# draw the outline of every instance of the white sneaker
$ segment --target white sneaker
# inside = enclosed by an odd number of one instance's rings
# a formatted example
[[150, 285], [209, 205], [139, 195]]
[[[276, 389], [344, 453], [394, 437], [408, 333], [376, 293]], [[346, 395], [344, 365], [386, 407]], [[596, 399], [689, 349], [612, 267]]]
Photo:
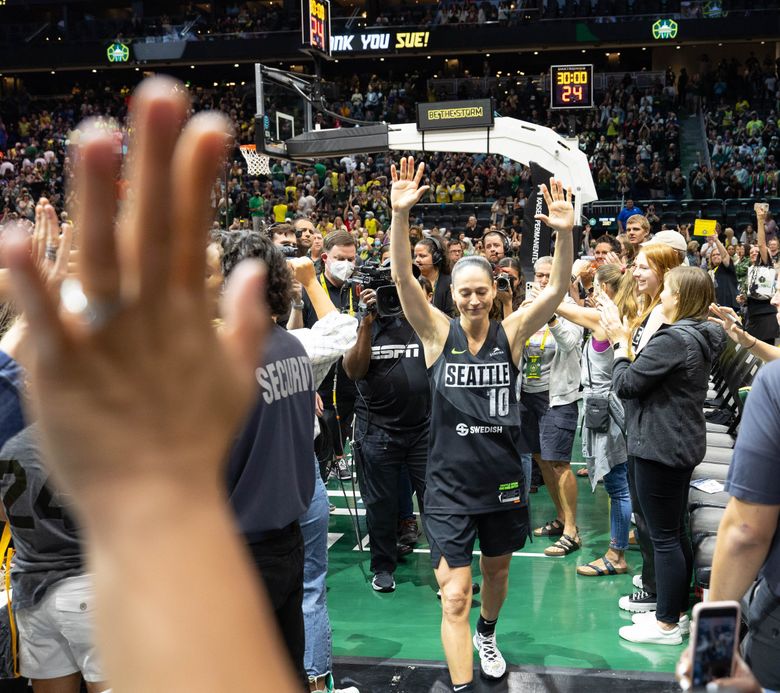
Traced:
[[668, 645], [678, 645], [682, 643], [682, 636], [679, 626], [675, 626], [672, 630], [668, 631], [663, 630], [658, 626], [656, 621], [653, 619], [649, 622], [645, 621], [628, 626], [621, 627], [619, 630], [620, 637], [631, 642], [640, 643]]
[[[633, 623], [637, 624], [646, 622], [651, 623], [656, 621], [656, 611], [652, 611], [648, 612], [636, 613], [632, 615], [632, 619]], [[687, 636], [690, 634], [690, 620], [687, 614], [685, 614], [680, 616], [678, 624], [682, 636]]]
[[483, 677], [489, 679], [500, 679], [506, 674], [506, 663], [497, 646], [495, 633], [491, 635], [483, 635], [478, 632], [476, 632], [473, 638], [473, 643], [480, 657], [480, 670]]
[[643, 589], [643, 582], [641, 574], [637, 574], [639, 575], [634, 575], [632, 579], [632, 583], [635, 588], [640, 590]]

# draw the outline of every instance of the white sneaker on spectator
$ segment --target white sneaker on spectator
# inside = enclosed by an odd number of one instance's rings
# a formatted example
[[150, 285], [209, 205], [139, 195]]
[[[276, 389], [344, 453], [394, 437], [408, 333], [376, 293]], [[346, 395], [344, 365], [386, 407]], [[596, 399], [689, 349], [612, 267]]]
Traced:
[[631, 642], [640, 643], [670, 645], [678, 645], [682, 643], [682, 636], [679, 626], [675, 626], [674, 628], [668, 631], [661, 629], [656, 622], [653, 618], [651, 622], [641, 622], [619, 628], [619, 637]]
[[[632, 619], [633, 623], [655, 622], [656, 618], [656, 611], [636, 613], [632, 615]], [[678, 625], [680, 629], [681, 635], [686, 636], [690, 634], [690, 620], [687, 614], [680, 615]]]
[[632, 579], [632, 583], [635, 588], [641, 590], [643, 587], [643, 582], [641, 574], [637, 574], [639, 575], [634, 575]]
[[478, 652], [480, 659], [480, 672], [483, 677], [489, 679], [500, 679], [506, 674], [506, 662], [497, 647], [495, 632], [491, 635], [483, 635], [478, 632], [476, 632], [473, 638], [473, 643]]

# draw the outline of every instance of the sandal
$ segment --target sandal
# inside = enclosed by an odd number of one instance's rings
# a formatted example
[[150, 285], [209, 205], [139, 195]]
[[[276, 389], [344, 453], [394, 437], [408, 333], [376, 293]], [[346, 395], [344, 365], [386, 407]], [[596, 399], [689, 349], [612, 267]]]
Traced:
[[579, 477], [586, 477], [590, 474], [588, 474], [588, 470], [586, 467], [582, 467], [576, 472], [576, 476]]
[[[628, 568], [627, 567], [620, 569], [616, 568], [605, 556], [600, 559], [603, 563], [606, 570], [601, 568], [596, 565], [596, 561], [583, 565], [577, 567], [576, 572], [580, 575], [593, 577], [600, 576], [608, 576], [628, 573], [627, 572]], [[594, 572], [586, 572], [587, 568]]]
[[547, 556], [556, 557], [563, 557], [568, 555], [581, 548], [582, 544], [581, 540], [578, 536], [572, 537], [566, 534], [562, 534], [562, 536], [553, 544], [545, 549], [543, 553]]
[[533, 535], [539, 537], [544, 537], [561, 536], [563, 533], [564, 525], [557, 518], [547, 522], [544, 526], [534, 529]]

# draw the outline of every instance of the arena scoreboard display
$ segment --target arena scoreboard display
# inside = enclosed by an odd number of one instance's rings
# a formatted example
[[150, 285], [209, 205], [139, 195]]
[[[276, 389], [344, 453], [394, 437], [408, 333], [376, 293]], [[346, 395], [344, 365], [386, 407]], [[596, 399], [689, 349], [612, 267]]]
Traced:
[[302, 38], [304, 51], [315, 51], [325, 56], [330, 56], [331, 29], [330, 24], [330, 0], [302, 0]]
[[590, 108], [594, 107], [593, 90], [593, 64], [585, 65], [556, 65], [550, 67], [551, 85], [551, 109], [579, 109]]

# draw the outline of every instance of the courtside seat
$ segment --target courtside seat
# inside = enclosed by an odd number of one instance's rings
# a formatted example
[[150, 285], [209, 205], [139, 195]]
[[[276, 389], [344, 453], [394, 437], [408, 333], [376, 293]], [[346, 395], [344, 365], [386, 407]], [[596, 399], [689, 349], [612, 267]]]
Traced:
[[700, 507], [691, 511], [690, 516], [690, 530], [692, 541], [695, 545], [705, 537], [717, 535], [718, 529], [725, 509], [713, 507]]
[[728, 466], [732, 460], [733, 454], [733, 450], [728, 448], [708, 447], [705, 451], [703, 462], [706, 463], [711, 463], [720, 464]]
[[704, 536], [694, 547], [694, 567], [695, 581], [697, 586], [704, 589], [708, 589], [710, 580], [711, 569], [716, 541], [716, 536]]
[[722, 483], [726, 480], [728, 473], [728, 465], [715, 463], [703, 462], [695, 468], [692, 475], [692, 479], [714, 479]]
[[708, 421], [707, 424], [707, 433], [729, 433], [729, 427], [725, 424], [715, 424]]
[[707, 432], [706, 437], [707, 446], [717, 448], [733, 448], [735, 442], [733, 437], [727, 433]]
[[689, 510], [692, 511], [697, 508], [710, 507], [722, 509], [726, 507], [731, 496], [728, 492], [724, 491], [711, 494], [696, 488], [689, 488]]

